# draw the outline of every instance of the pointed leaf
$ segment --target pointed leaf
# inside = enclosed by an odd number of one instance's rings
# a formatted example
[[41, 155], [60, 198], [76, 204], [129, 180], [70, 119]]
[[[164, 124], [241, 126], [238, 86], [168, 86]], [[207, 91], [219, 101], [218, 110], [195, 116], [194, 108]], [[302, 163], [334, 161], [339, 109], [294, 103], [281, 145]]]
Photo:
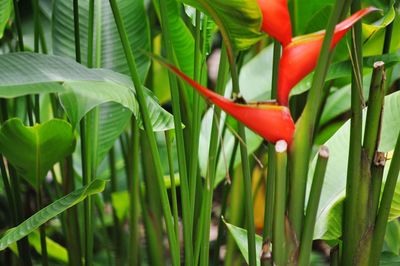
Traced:
[[[247, 230], [238, 227], [228, 223], [225, 220], [224, 222], [239, 248], [247, 264], [249, 263], [248, 254], [248, 245]], [[261, 257], [262, 249], [262, 238], [263, 237], [256, 235], [256, 257], [259, 258]], [[260, 265], [260, 261], [258, 258], [257, 263], [257, 265]]]
[[78, 189], [63, 197], [55, 201], [46, 207], [42, 209], [23, 222], [19, 225], [15, 227], [8, 230], [5, 234], [0, 240], [0, 250], [4, 250], [6, 248], [11, 244], [19, 240], [28, 235], [42, 225], [51, 219], [73, 206], [80, 202], [89, 196], [103, 191], [105, 187], [105, 180], [96, 179], [86, 186]]
[[0, 130], [0, 151], [16, 169], [18, 173], [28, 181], [33, 187], [37, 189], [41, 182], [53, 165], [61, 160], [66, 156], [72, 153], [75, 147], [75, 137], [71, 125], [65, 121], [57, 119], [50, 120], [42, 124], [38, 124], [32, 127], [25, 127], [20, 119], [14, 118], [4, 123]]

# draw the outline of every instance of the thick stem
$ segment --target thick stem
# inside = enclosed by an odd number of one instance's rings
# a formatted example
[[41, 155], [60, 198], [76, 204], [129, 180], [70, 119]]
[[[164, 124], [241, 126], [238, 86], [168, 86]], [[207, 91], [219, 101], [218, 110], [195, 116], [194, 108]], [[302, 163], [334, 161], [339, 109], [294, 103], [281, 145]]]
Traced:
[[286, 221], [285, 222], [286, 200], [286, 194], [287, 164], [287, 143], [284, 141], [278, 141], [275, 146], [276, 165], [275, 188], [274, 215], [272, 244], [273, 242], [273, 260], [275, 265], [279, 266], [283, 266], [287, 264], [287, 248], [285, 227]]
[[139, 176], [139, 128], [136, 119], [132, 115], [131, 124], [131, 135], [130, 137], [131, 141], [129, 154], [130, 164], [129, 170], [128, 183], [130, 203], [130, 215], [129, 228], [130, 226], [129, 234], [128, 257], [129, 266], [140, 265], [140, 255], [139, 233], [138, 229], [139, 219], [139, 204], [138, 206], [139, 196], [140, 183]]
[[387, 177], [378, 213], [373, 234], [372, 244], [370, 258], [370, 265], [374, 266], [379, 265], [379, 261], [380, 257], [385, 234], [386, 230], [386, 227], [389, 215], [395, 189], [400, 170], [400, 131], [398, 137]]
[[290, 165], [291, 183], [289, 189], [289, 219], [294, 229], [296, 236], [300, 237], [303, 226], [305, 197], [308, 168], [313, 140], [313, 133], [317, 122], [318, 112], [323, 98], [323, 94], [322, 90], [331, 59], [331, 53], [330, 46], [332, 39], [335, 26], [343, 12], [343, 8], [345, 4], [346, 0], [337, 0], [335, 4], [333, 11], [330, 17], [315, 73], [312, 85], [305, 108], [297, 123], [297, 127], [292, 145], [290, 148]]
[[314, 231], [317, 212], [321, 194], [327, 164], [329, 155], [328, 147], [323, 146], [320, 149], [312, 183], [304, 224], [304, 228], [302, 234], [300, 248], [300, 252], [299, 256], [298, 265], [309, 265], [310, 256], [311, 254], [313, 237]]

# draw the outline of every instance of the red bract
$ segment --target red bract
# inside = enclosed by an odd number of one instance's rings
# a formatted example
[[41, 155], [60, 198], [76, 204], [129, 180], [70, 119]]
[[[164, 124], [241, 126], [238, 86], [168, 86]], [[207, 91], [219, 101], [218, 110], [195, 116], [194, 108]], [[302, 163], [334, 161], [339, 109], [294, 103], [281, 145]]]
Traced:
[[[289, 94], [293, 87], [314, 69], [317, 63], [325, 34], [325, 31], [321, 31], [316, 33], [300, 36], [293, 39], [291, 43], [284, 47], [279, 66], [278, 83], [278, 103], [287, 107], [288, 103]], [[378, 9], [370, 7], [359, 11], [340, 23], [336, 26], [331, 46], [332, 50], [338, 42], [342, 39], [350, 28], [365, 15]]]
[[213, 103], [261, 136], [267, 140], [273, 143], [279, 140], [284, 140], [289, 143], [291, 143], [295, 127], [293, 120], [287, 107], [277, 105], [268, 103], [255, 103], [241, 104], [233, 102], [202, 86], [187, 76], [178, 69], [172, 65], [162, 62], [168, 68], [187, 82], [201, 94]]
[[258, 4], [260, 8], [263, 17], [262, 26], [262, 30], [267, 33], [272, 37], [276, 39], [284, 46], [288, 45], [292, 39], [292, 31], [290, 17], [287, 4], [287, 0], [258, 0]]

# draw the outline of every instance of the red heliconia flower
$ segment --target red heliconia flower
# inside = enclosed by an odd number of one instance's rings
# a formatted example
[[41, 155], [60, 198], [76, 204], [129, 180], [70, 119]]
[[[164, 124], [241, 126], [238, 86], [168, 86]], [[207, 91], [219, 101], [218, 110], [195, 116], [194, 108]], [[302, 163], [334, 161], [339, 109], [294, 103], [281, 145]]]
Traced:
[[289, 143], [291, 143], [295, 128], [295, 126], [289, 110], [287, 107], [269, 103], [250, 103], [242, 104], [231, 101], [199, 84], [190, 78], [173, 65], [164, 62], [160, 62], [163, 64], [193, 87], [206, 98], [230, 115], [267, 140], [273, 143], [277, 142], [279, 140], [284, 140]]
[[[281, 105], [288, 106], [289, 94], [293, 87], [314, 69], [317, 63], [325, 34], [325, 30], [319, 32], [293, 38], [292, 42], [286, 46], [284, 46], [279, 66], [278, 83], [278, 103]], [[370, 7], [359, 11], [340, 23], [336, 26], [331, 46], [332, 50], [338, 42], [342, 39], [350, 28], [365, 15], [378, 9]]]
[[258, 4], [260, 8], [263, 17], [262, 26], [262, 30], [267, 33], [272, 37], [276, 39], [284, 46], [288, 45], [292, 39], [292, 32], [290, 16], [287, 3], [287, 0], [258, 0]]

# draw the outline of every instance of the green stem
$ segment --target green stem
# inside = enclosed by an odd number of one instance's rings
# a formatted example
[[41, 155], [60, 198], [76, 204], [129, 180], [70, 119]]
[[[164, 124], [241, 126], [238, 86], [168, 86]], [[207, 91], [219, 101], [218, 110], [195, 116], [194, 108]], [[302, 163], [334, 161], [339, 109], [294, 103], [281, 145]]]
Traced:
[[276, 166], [275, 189], [274, 213], [273, 232], [272, 242], [273, 244], [273, 258], [274, 264], [278, 266], [282, 266], [287, 264], [287, 256], [285, 224], [286, 224], [285, 218], [286, 204], [286, 195], [287, 163], [287, 143], [284, 141], [278, 141], [275, 146]]
[[13, 0], [13, 5], [15, 16], [15, 20], [17, 31], [18, 39], [18, 43], [20, 51], [24, 51], [23, 33], [22, 32], [21, 20], [18, 3], [18, 0]]
[[[79, 216], [77, 207], [74, 207], [67, 210], [65, 215], [66, 227], [66, 233], [67, 231], [66, 240], [68, 251], [69, 265], [74, 265], [78, 266], [82, 265], [81, 246], [79, 224], [78, 220], [78, 216]], [[65, 162], [63, 165], [63, 191], [65, 195], [75, 190], [74, 179], [73, 160], [72, 156], [68, 156], [65, 160]]]
[[39, 16], [40, 16], [39, 13], [40, 13], [38, 0], [34, 0], [32, 1], [34, 16], [33, 14], [34, 20], [34, 51], [35, 53], [39, 53], [39, 49], [40, 33], [39, 35], [40, 30], [39, 23], [40, 25]]
[[[10, 207], [14, 210], [11, 212], [13, 219], [13, 224], [17, 225], [24, 220], [22, 208], [21, 197], [21, 193], [20, 189], [19, 178], [14, 168], [10, 165], [8, 165], [8, 176], [7, 173], [6, 162], [2, 155], [0, 155], [1, 163], [1, 174], [2, 174], [6, 192], [10, 193], [8, 199]], [[20, 264], [29, 266], [32, 265], [29, 243], [27, 237], [26, 237], [17, 242], [17, 246], [19, 254], [24, 254], [24, 256], [19, 256]], [[9, 118], [7, 106], [7, 101], [4, 99], [0, 99], [1, 109], [1, 123], [5, 122]], [[10, 182], [7, 181], [10, 180]]]
[[[195, 204], [196, 186], [198, 175], [198, 161], [199, 141], [201, 118], [200, 101], [201, 99], [199, 93], [193, 93], [193, 108], [191, 140], [191, 152], [189, 172], [189, 179], [191, 202], [192, 216], [195, 217]], [[201, 47], [201, 12], [196, 9], [196, 23], [195, 42], [194, 75], [194, 80], [201, 83], [201, 69], [202, 71], [201, 62], [202, 58], [201, 54], [205, 51]]]
[[73, 0], [73, 7], [74, 25], [74, 31], [75, 49], [75, 60], [79, 63], [81, 63], [81, 59], [80, 40], [79, 19], [79, 7], [78, 0]]
[[[241, 162], [244, 180], [245, 198], [246, 213], [247, 223], [248, 250], [249, 254], [249, 265], [256, 265], [257, 258], [256, 258], [255, 235], [255, 231], [254, 218], [252, 196], [251, 182], [250, 169], [248, 155], [246, 140], [246, 136], [244, 126], [242, 123], [238, 123], [238, 133], [240, 140], [241, 138], [240, 144]], [[235, 61], [230, 61], [230, 65], [232, 82], [232, 89], [233, 93], [240, 94], [239, 83], [239, 79], [236, 67]]]
[[139, 239], [139, 233], [138, 229], [139, 219], [139, 210], [138, 205], [139, 197], [138, 199], [140, 182], [139, 177], [139, 128], [136, 119], [132, 115], [131, 124], [131, 142], [132, 142], [130, 146], [131, 150], [130, 161], [130, 175], [126, 178], [128, 178], [128, 184], [130, 199], [130, 222], [129, 224], [130, 230], [128, 250], [128, 260], [130, 266], [140, 265], [140, 260], [139, 256], [140, 252]]
[[[43, 225], [39, 227], [40, 239], [41, 249], [42, 265], [44, 266], [49, 266], [47, 249], [46, 240], [46, 235], [45, 226]], [[42, 197], [43, 191], [42, 186], [41, 184], [37, 192], [36, 199], [37, 200], [36, 203], [38, 211], [42, 208]]]
[[[193, 226], [191, 206], [191, 199], [189, 193], [189, 189], [187, 169], [187, 163], [185, 151], [184, 135], [182, 126], [182, 118], [180, 108], [181, 104], [177, 80], [176, 76], [173, 73], [169, 72], [169, 76], [171, 96], [176, 138], [176, 144], [177, 148], [179, 172], [182, 210], [183, 230], [185, 262], [186, 266], [192, 264], [193, 258], [192, 231]], [[174, 53], [168, 26], [167, 6], [166, 1], [159, 1], [160, 6], [161, 22], [164, 43], [166, 50], [168, 60], [174, 60]], [[197, 158], [197, 154], [193, 155], [191, 156]]]
[[379, 261], [383, 244], [388, 219], [395, 189], [400, 170], [400, 133], [399, 133], [395, 149], [393, 155], [390, 167], [388, 173], [384, 189], [375, 226], [373, 233], [373, 237], [370, 258], [370, 265], [374, 266], [379, 265]]
[[170, 131], [166, 131], [165, 134], [167, 153], [169, 169], [170, 174], [171, 188], [172, 201], [173, 211], [174, 222], [176, 238], [177, 242], [179, 242], [179, 220], [178, 207], [176, 189], [174, 171], [174, 161], [172, 147], [173, 139], [172, 132]]
[[312, 184], [309, 198], [307, 208], [304, 224], [304, 228], [302, 234], [300, 248], [300, 252], [299, 256], [298, 265], [309, 265], [310, 256], [311, 254], [313, 237], [314, 231], [317, 212], [321, 194], [322, 188], [323, 183], [327, 165], [329, 154], [327, 147], [323, 146], [319, 150], [318, 158], [315, 170]]
[[93, 66], [93, 54], [94, 34], [94, 11], [95, 5], [94, 0], [90, 0], [89, 3], [88, 25], [88, 30], [87, 57], [87, 66], [88, 68], [92, 68]]
[[[352, 265], [355, 257], [355, 253], [365, 227], [359, 223], [365, 220], [365, 214], [366, 210], [364, 206], [358, 207], [360, 201], [365, 202], [365, 192], [367, 192], [369, 184], [368, 178], [361, 178], [362, 148], [362, 108], [364, 103], [362, 93], [362, 64], [361, 31], [361, 24], [359, 21], [354, 27], [352, 31], [353, 35], [351, 46], [351, 54], [352, 60], [355, 66], [352, 76], [351, 97], [351, 118], [350, 141], [348, 165], [346, 188], [346, 196], [344, 204], [343, 237], [343, 248], [342, 261], [343, 265]], [[361, 0], [352, 1], [351, 10], [352, 14], [361, 8]]]
[[[268, 168], [266, 184], [266, 189], [264, 219], [263, 235], [263, 239], [264, 243], [269, 243], [272, 239], [272, 231], [273, 215], [274, 197], [275, 165], [276, 167], [275, 156], [275, 148], [272, 143], [268, 143]], [[271, 89], [271, 99], [275, 99], [277, 91], [277, 80], [279, 63], [281, 51], [281, 47], [278, 41], [274, 41], [273, 64], [272, 82]], [[265, 260], [263, 255], [261, 259], [261, 264], [267, 265], [269, 255], [265, 253]]]
[[385, 154], [381, 152], [377, 152], [373, 161], [373, 163], [371, 167], [371, 187], [372, 189], [370, 198], [371, 204], [370, 218], [369, 219], [372, 225], [373, 223], [374, 225], [376, 218], [377, 212], [378, 210], [380, 197], [381, 193], [381, 189], [384, 171], [385, 163], [386, 161]]
[[312, 85], [305, 108], [297, 123], [293, 142], [290, 148], [290, 166], [291, 184], [289, 188], [289, 218], [296, 235], [299, 239], [303, 226], [305, 197], [307, 176], [310, 157], [313, 140], [313, 134], [317, 121], [318, 113], [323, 97], [323, 90], [325, 79], [330, 64], [331, 54], [330, 45], [332, 40], [334, 29], [343, 11], [345, 0], [337, 0], [329, 20], [324, 40], [317, 65]]
[[132, 80], [136, 91], [136, 95], [139, 105], [141, 116], [143, 122], [146, 135], [150, 148], [155, 170], [157, 183], [161, 200], [162, 209], [164, 214], [165, 221], [171, 253], [172, 265], [179, 265], [180, 258], [179, 257], [179, 247], [176, 241], [170, 205], [163, 178], [163, 173], [160, 158], [154, 133], [142, 85], [138, 74], [134, 56], [126, 32], [118, 7], [116, 0], [109, 0], [113, 13], [125, 54], [128, 64]]
[[[212, 124], [210, 139], [209, 153], [207, 167], [207, 171], [203, 191], [201, 208], [200, 219], [198, 223], [198, 227], [196, 231], [198, 236], [196, 240], [194, 251], [194, 265], [196, 265], [200, 256], [200, 251], [203, 251], [202, 258], [209, 252], [209, 236], [211, 204], [212, 200], [216, 168], [218, 158], [217, 154], [219, 133], [219, 118], [221, 113], [220, 109], [214, 106], [214, 114]], [[218, 77], [216, 87], [216, 93], [223, 94], [226, 83], [228, 71], [227, 51], [224, 46], [222, 49], [218, 73]]]
[[[113, 232], [115, 251], [115, 265], [121, 265], [122, 253], [121, 239], [122, 239], [121, 235], [120, 224], [117, 216], [115, 207], [113, 205]], [[109, 153], [109, 158], [110, 180], [111, 189], [110, 194], [110, 200], [112, 203], [112, 194], [116, 192], [118, 186], [117, 182], [117, 178], [115, 162], [115, 152], [114, 147], [112, 147]], [[123, 156], [124, 160], [125, 169], [127, 169], [127, 165], [129, 165], [128, 161], [127, 156]], [[128, 181], [129, 179], [129, 174], [127, 170], [126, 171], [125, 170], [126, 174]]]

